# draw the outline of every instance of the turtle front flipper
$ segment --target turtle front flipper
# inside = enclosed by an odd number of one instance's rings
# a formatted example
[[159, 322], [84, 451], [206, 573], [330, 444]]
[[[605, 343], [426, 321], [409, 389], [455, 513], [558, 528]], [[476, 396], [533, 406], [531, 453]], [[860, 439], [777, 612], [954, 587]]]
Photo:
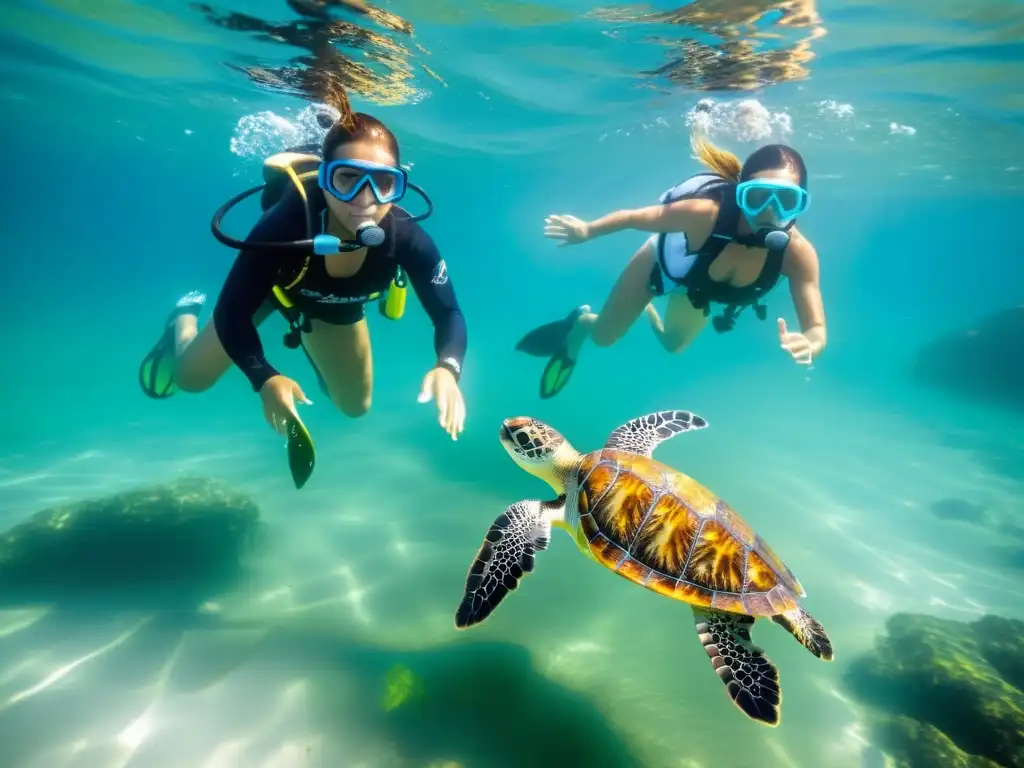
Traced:
[[516, 589], [522, 577], [533, 570], [535, 552], [547, 548], [550, 538], [552, 518], [561, 517], [564, 512], [565, 495], [553, 502], [526, 500], [510, 505], [492, 524], [474, 560], [467, 577], [463, 599], [456, 612], [455, 623], [457, 629], [464, 629], [484, 621], [496, 608], [508, 593]]
[[833, 661], [833, 649], [831, 641], [821, 624], [807, 611], [799, 605], [794, 608], [777, 615], [771, 617], [773, 621], [783, 627], [793, 635], [795, 639], [817, 657], [825, 661]]
[[766, 657], [761, 649], [753, 645], [750, 636], [750, 628], [755, 619], [750, 616], [718, 611], [691, 606], [694, 614], [698, 636], [717, 673], [735, 704], [750, 718], [771, 726], [779, 725], [780, 716], [781, 691], [777, 667]]
[[610, 449], [626, 451], [650, 458], [659, 444], [686, 431], [705, 428], [709, 425], [706, 420], [688, 411], [676, 410], [667, 410], [648, 414], [634, 419], [612, 431], [604, 447]]

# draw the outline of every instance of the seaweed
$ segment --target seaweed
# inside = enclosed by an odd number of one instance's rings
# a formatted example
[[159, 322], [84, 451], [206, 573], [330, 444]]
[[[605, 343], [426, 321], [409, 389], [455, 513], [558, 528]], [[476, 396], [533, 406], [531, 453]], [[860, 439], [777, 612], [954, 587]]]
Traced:
[[854, 661], [846, 674], [846, 685], [859, 700], [871, 706], [870, 724], [877, 740], [905, 767], [914, 768], [937, 765], [975, 767], [987, 766], [1024, 767], [1024, 696], [1020, 687], [1024, 677], [1024, 622], [988, 615], [970, 624], [923, 615], [896, 614], [887, 621], [887, 634], [878, 640], [874, 649]]

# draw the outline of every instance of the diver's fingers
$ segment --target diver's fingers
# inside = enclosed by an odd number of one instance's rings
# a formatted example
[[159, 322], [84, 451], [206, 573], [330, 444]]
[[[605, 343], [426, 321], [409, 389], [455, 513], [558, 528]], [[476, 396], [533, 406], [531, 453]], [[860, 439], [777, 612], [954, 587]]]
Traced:
[[293, 391], [293, 395], [300, 401], [307, 405], [311, 405], [312, 403], [307, 397], [304, 392], [298, 384], [294, 382]]
[[461, 398], [458, 393], [453, 393], [451, 399], [449, 410], [448, 430], [453, 440], [457, 439], [459, 428], [459, 422], [461, 417], [462, 407]]
[[457, 412], [455, 428], [456, 428], [456, 436], [464, 430], [466, 415], [466, 408], [464, 400], [460, 397], [457, 406]]
[[551, 215], [546, 221], [546, 223], [559, 225], [563, 227], [569, 227], [576, 218], [567, 214], [562, 215]]
[[287, 424], [286, 419], [279, 417], [277, 413], [273, 413], [268, 420], [274, 432], [280, 436], [287, 436]]
[[433, 371], [426, 375], [423, 381], [421, 391], [417, 399], [418, 403], [428, 403], [434, 396], [434, 380]]

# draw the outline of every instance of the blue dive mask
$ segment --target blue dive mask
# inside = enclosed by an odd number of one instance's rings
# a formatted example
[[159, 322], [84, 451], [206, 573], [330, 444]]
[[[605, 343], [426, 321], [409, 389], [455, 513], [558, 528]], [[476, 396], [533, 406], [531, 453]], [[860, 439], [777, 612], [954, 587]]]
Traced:
[[738, 184], [736, 188], [736, 201], [741, 211], [751, 223], [771, 205], [777, 227], [783, 227], [807, 210], [810, 202], [809, 193], [800, 186], [784, 181], [768, 179], [752, 179]]
[[362, 160], [344, 159], [320, 163], [318, 175], [318, 183], [320, 188], [342, 202], [348, 203], [355, 199], [365, 187], [369, 186], [374, 197], [380, 205], [399, 201], [404, 197], [407, 187], [407, 175], [404, 169]]
[[[317, 226], [314, 207], [308, 198], [303, 179], [316, 175], [320, 188], [343, 202], [351, 202], [367, 185], [379, 204], [395, 203], [403, 198], [408, 190], [412, 190], [422, 197], [426, 207], [422, 213], [411, 215], [396, 206], [405, 221], [418, 222], [427, 219], [433, 212], [433, 204], [423, 189], [408, 180], [404, 169], [363, 160], [348, 159], [325, 162], [313, 154], [319, 150], [314, 146], [301, 146], [275, 155], [264, 161], [264, 184], [233, 196], [215, 212], [211, 225], [214, 236], [225, 245], [241, 250], [327, 255], [382, 245], [386, 236], [382, 228], [370, 220], [359, 226], [353, 240], [344, 241], [325, 232], [325, 226]], [[259, 242], [234, 239], [222, 231], [221, 223], [226, 213], [243, 200], [262, 191], [261, 206], [264, 212], [279, 201], [289, 180], [300, 196], [306, 211], [307, 239], [284, 242]], [[278, 179], [285, 179], [280, 183], [272, 183]]]

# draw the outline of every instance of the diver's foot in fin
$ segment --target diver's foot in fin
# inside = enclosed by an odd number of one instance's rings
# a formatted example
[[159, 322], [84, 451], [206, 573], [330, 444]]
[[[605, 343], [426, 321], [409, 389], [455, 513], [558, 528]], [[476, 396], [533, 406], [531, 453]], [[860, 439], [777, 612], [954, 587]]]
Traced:
[[[588, 334], [588, 328], [579, 322], [580, 318], [590, 312], [590, 307], [582, 304], [563, 320], [538, 329], [534, 332], [545, 331], [548, 337], [541, 339], [547, 346], [549, 359], [542, 374], [540, 384], [540, 399], [550, 399], [562, 391], [567, 384], [575, 367], [580, 350]], [[539, 341], [534, 349], [541, 348]]]
[[178, 317], [189, 314], [198, 316], [205, 304], [206, 298], [205, 294], [193, 291], [181, 297], [165, 321], [163, 332], [154, 346], [142, 361], [139, 371], [139, 382], [144, 394], [155, 399], [165, 399], [173, 395], [178, 390], [174, 380], [174, 370], [176, 362], [175, 348], [176, 344], [175, 322]]
[[582, 305], [571, 311], [568, 316], [560, 320], [543, 325], [526, 334], [517, 344], [515, 349], [536, 357], [548, 358], [559, 353], [566, 345], [568, 339], [580, 316], [589, 312], [591, 307]]

